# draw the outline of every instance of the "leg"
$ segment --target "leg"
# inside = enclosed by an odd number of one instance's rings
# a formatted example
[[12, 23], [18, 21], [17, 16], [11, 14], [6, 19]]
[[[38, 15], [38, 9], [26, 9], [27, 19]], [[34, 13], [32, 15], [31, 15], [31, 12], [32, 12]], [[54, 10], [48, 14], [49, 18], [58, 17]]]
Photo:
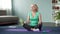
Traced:
[[31, 31], [31, 27], [27, 24], [24, 24], [23, 27], [29, 31]]
[[42, 29], [42, 24], [39, 24], [38, 27], [41, 32]]

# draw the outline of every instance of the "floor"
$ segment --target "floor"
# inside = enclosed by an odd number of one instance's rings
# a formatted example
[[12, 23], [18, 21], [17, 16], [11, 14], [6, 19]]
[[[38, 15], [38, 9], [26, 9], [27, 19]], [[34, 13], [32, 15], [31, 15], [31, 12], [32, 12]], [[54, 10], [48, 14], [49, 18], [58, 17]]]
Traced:
[[[60, 32], [60, 27], [53, 27], [43, 26], [42, 28], [42, 32], [36, 32], [26, 31], [28, 32], [24, 31], [26, 32], [18, 31], [4, 31], [7, 29], [25, 29], [21, 26], [18, 26], [14, 27], [16, 26], [11, 27], [7, 26], [0, 26], [0, 34], [59, 34]], [[46, 32], [46, 30], [49, 30], [47, 29], [52, 30], [50, 32]], [[43, 31], [44, 31], [44, 32], [43, 33]]]

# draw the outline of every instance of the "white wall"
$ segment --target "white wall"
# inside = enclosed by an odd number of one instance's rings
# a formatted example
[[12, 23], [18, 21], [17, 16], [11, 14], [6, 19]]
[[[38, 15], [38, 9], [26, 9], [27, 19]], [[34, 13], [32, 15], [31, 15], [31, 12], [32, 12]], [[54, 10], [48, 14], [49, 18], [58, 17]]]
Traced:
[[52, 15], [52, 0], [13, 0], [13, 14], [14, 14], [20, 18], [24, 18], [25, 21], [28, 14], [31, 10], [30, 9], [30, 5], [33, 4], [37, 4], [39, 8], [39, 11], [42, 15], [42, 21], [45, 22], [53, 22]]

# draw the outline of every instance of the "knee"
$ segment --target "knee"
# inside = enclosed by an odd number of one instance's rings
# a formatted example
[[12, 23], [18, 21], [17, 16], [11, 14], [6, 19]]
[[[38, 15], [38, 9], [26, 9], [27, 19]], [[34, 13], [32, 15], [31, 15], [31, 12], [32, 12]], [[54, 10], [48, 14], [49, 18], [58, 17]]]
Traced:
[[38, 25], [38, 26], [42, 26], [42, 23]]
[[26, 24], [23, 24], [23, 26], [24, 28]]
[[28, 24], [23, 24], [23, 27], [26, 27], [27, 25]]

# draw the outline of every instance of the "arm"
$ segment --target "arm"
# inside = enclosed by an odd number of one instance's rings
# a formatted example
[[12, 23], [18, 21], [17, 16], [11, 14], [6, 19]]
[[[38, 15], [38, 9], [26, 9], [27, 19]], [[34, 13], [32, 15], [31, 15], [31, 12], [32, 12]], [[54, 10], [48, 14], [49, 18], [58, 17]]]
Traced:
[[40, 13], [39, 17], [39, 21], [38, 24], [42, 24], [42, 17]]
[[27, 25], [30, 21], [29, 16], [28, 16], [26, 21], [23, 23], [27, 23]]

